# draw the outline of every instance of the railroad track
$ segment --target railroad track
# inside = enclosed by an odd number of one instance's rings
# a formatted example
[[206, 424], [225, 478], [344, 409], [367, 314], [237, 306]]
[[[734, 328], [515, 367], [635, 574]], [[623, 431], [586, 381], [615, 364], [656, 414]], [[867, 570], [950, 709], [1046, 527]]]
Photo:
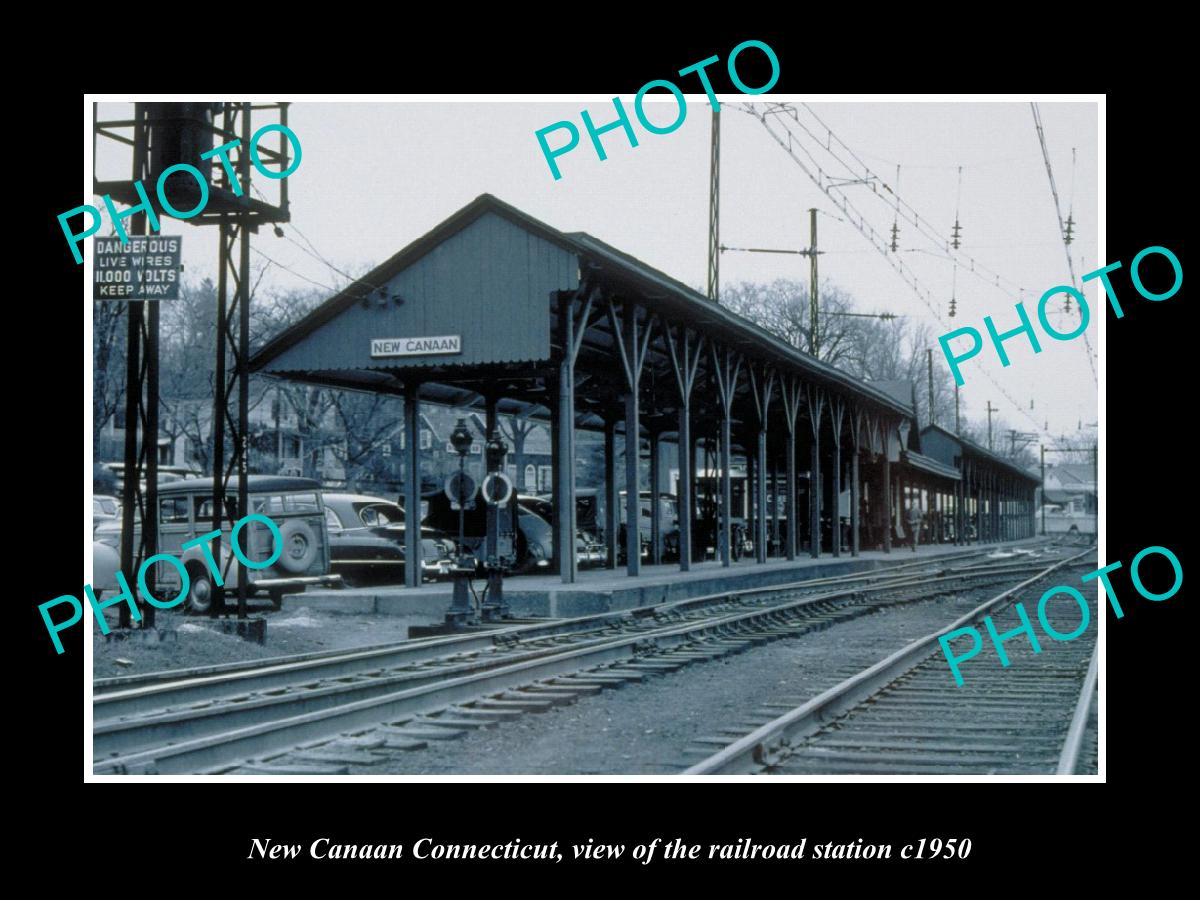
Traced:
[[1069, 643], [1040, 638], [1042, 652], [1035, 655], [1024, 636], [1005, 643], [1011, 665], [1002, 667], [996, 654], [986, 649], [963, 668], [964, 686], [956, 687], [938, 643], [938, 636], [1011, 607], [1018, 591], [1043, 581], [1039, 590], [1061, 582], [1061, 575], [1049, 580], [1050, 574], [1093, 554], [1091, 548], [1052, 566], [987, 601], [953, 623], [914, 642], [807, 701], [796, 704], [775, 701], [760, 708], [761, 722], [684, 772], [689, 775], [724, 774], [1095, 774], [1096, 758], [1093, 724], [1097, 683], [1096, 627]]
[[[97, 718], [118, 716], [141, 709], [196, 701], [225, 692], [273, 686], [276, 676], [324, 678], [440, 657], [455, 653], [469, 654], [501, 644], [603, 628], [623, 620], [675, 614], [766, 593], [817, 589], [854, 584], [868, 584], [904, 574], [936, 573], [952, 562], [959, 567], [969, 559], [985, 560], [984, 567], [990, 569], [1001, 563], [985, 561], [997, 551], [991, 548], [970, 550], [929, 559], [889, 565], [886, 569], [815, 579], [809, 579], [762, 589], [720, 593], [633, 609], [568, 619], [545, 619], [530, 623], [478, 629], [459, 635], [393, 642], [380, 645], [306, 653], [273, 658], [95, 679], [93, 685]], [[1019, 551], [1008, 563], [1020, 565], [1023, 561]], [[1064, 541], [1045, 546], [1069, 546]]]
[[[542, 711], [580, 696], [737, 651], [775, 638], [803, 634], [891, 605], [1004, 578], [1037, 564], [1027, 556], [987, 562], [978, 550], [957, 556], [958, 566], [945, 566], [945, 559], [907, 563], [893, 569], [671, 603], [617, 615], [596, 616], [333, 654], [316, 654], [205, 673], [194, 672], [181, 679], [118, 685], [94, 698], [94, 769], [98, 774], [224, 771], [344, 771], [344, 766], [366, 761], [376, 749], [412, 749], [525, 713]], [[298, 747], [310, 763], [271, 766], [267, 755]]]

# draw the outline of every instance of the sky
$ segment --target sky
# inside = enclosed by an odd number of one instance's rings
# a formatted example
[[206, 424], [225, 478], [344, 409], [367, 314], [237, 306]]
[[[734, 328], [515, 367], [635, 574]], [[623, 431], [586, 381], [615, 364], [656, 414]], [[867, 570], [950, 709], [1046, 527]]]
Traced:
[[[483, 193], [490, 193], [560, 230], [588, 232], [703, 292], [706, 283], [711, 109], [704, 95], [690, 96], [683, 124], [671, 134], [651, 135], [636, 121], [632, 97], [622, 97], [640, 144], [632, 148], [620, 128], [602, 136], [608, 159], [598, 160], [579, 116], [587, 108], [598, 127], [616, 118], [611, 99], [593, 96], [554, 102], [297, 102], [289, 109], [289, 123], [302, 145], [302, 163], [288, 179], [292, 218], [280, 239], [265, 229], [252, 238], [252, 266], [267, 266], [259, 290], [340, 289], [348, 280], [302, 248], [305, 238], [338, 270], [361, 275]], [[984, 333], [983, 316], [992, 315], [1000, 332], [1018, 325], [1014, 304], [1022, 297], [1032, 321], [1044, 290], [1071, 282], [1043, 156], [1028, 102], [808, 102], [835, 137], [829, 145], [848, 161], [847, 145], [877, 176], [876, 186], [850, 185], [844, 192], [877, 230], [890, 238], [892, 195], [878, 186], [886, 182], [941, 237], [941, 246], [901, 221], [899, 259], [930, 290], [935, 315], [756, 119], [736, 107], [759, 98], [721, 94], [720, 239], [726, 246], [798, 249], [809, 245], [809, 207], [819, 208], [820, 276], [853, 295], [859, 311], [890, 312], [931, 323], [934, 335], [969, 325]], [[1003, 369], [990, 346], [963, 367], [962, 400], [968, 417], [979, 421], [989, 400], [1009, 426], [1076, 436], [1078, 425], [1097, 422], [1097, 392], [1082, 339], [1054, 342], [1038, 332], [1043, 351], [1035, 355], [1024, 336], [1005, 342], [1012, 364]], [[1041, 102], [1039, 106], [1064, 217], [1070, 208], [1077, 227], [1071, 249], [1077, 277], [1098, 267], [1098, 149], [1096, 103]], [[806, 257], [726, 251], [720, 259], [721, 283], [809, 277]], [[217, 230], [164, 219], [164, 233], [185, 235], [183, 259], [188, 278], [216, 274]], [[557, 159], [563, 178], [554, 180], [534, 132], [564, 119], [577, 125], [581, 144]], [[1011, 293], [944, 258], [956, 211], [963, 230], [961, 251], [1003, 278]], [[102, 139], [95, 148], [98, 178], [118, 178], [128, 171], [127, 150]], [[813, 131], [794, 146], [802, 159], [810, 151], [834, 174], [845, 174], [817, 146], [829, 136], [806, 111], [800, 120]], [[674, 99], [645, 104], [650, 121], [665, 126], [677, 112]], [[1060, 296], [1049, 304], [1054, 327], [1069, 332], [1079, 320], [1064, 318]], [[100, 116], [126, 115], [132, 104], [100, 103]], [[1085, 291], [1094, 314], [1103, 307], [1095, 280]], [[273, 199], [275, 183], [256, 176], [255, 185]], [[1093, 314], [1087, 333], [1096, 348], [1099, 315]], [[957, 298], [958, 317], [946, 317], [952, 290]], [[566, 136], [561, 130], [547, 137], [555, 148]], [[935, 365], [946, 366], [935, 344]], [[781, 94], [772, 100], [808, 100]]]

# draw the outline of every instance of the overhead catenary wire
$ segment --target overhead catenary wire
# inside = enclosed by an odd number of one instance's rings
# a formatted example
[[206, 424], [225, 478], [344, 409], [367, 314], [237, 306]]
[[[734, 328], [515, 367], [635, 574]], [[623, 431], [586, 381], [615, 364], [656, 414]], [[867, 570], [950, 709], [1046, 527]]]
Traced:
[[[1070, 250], [1071, 240], [1061, 214], [1061, 206], [1056, 186], [1040, 113], [1037, 103], [1030, 103], [1031, 108], [1048, 178], [1059, 226], [1060, 235], [1062, 239], [1071, 279], [1071, 285], [1076, 291], [1080, 290]], [[1098, 378], [1094, 360], [1094, 354], [1086, 328], [1083, 333], [1087, 358], [1093, 381], [1098, 385]], [[1070, 312], [1069, 294], [1065, 309]], [[1074, 166], [1073, 168], [1072, 183], [1074, 180]]]
[[288, 272], [306, 282], [322, 289], [336, 293], [338, 289], [312, 279], [290, 267], [276, 260], [253, 245], [251, 245], [251, 251], [256, 253], [265, 259], [270, 263]]
[[[313, 284], [324, 287], [336, 293], [343, 290], [347, 290], [359, 284], [364, 285], [373, 291], [383, 292], [385, 288], [374, 284], [366, 279], [351, 275], [335, 265], [323, 254], [319, 250], [294, 221], [289, 221], [287, 226], [298, 234], [308, 246], [307, 248], [298, 242], [284, 231], [282, 227], [277, 226], [276, 233], [296, 246], [303, 252], [324, 265], [337, 275], [348, 280], [349, 284], [342, 288], [332, 288], [322, 285], [309, 279], [292, 269], [287, 270]], [[258, 188], [251, 185], [261, 198], [266, 199]]]
[[[794, 105], [785, 103], [764, 104], [762, 111], [752, 103], [734, 104], [734, 108], [756, 119], [842, 213], [846, 221], [862, 234], [909, 286], [942, 327], [949, 328], [934, 305], [932, 293], [898, 255], [888, 253], [888, 244], [844, 190], [842, 184], [865, 184], [873, 186], [878, 179], [847, 144], [843, 142], [805, 105], [808, 110], [827, 132], [826, 140], [822, 142], [799, 118], [798, 110]], [[787, 125], [789, 119], [817, 143], [818, 147], [830, 153], [852, 178], [832, 178]], [[921, 218], [918, 212], [893, 191], [901, 215], [939, 248], [950, 249]], [[1041, 431], [1041, 426], [1020, 403], [1009, 394], [981, 364], [979, 369], [1009, 403]], [[836, 140], [862, 168], [861, 174], [830, 150]], [[971, 272], [975, 273], [975, 259], [964, 254]], [[999, 290], [1001, 276], [993, 272]], [[801, 153], [810, 161], [806, 165]], [[771, 123], [781, 123], [774, 129]]]
[[[944, 237], [944, 232], [940, 234], [931, 226], [929, 217], [923, 217], [893, 189], [880, 179], [862, 160], [857, 153], [838, 137], [808, 104], [799, 104], [826, 132], [826, 139], [823, 143], [800, 119], [793, 104], [774, 104], [793, 113], [793, 119], [819, 146], [849, 172], [857, 176], [856, 183], [870, 184], [873, 194], [882, 201], [886, 200], [874, 189], [877, 183], [886, 191], [893, 194], [901, 216], [936, 246], [950, 251], [950, 247]], [[1014, 291], [1022, 286], [985, 265], [972, 255], [959, 252], [960, 262], [964, 268], [985, 282], [1015, 298]], [[861, 169], [861, 173], [839, 156], [832, 148], [834, 142], [843, 147]]]

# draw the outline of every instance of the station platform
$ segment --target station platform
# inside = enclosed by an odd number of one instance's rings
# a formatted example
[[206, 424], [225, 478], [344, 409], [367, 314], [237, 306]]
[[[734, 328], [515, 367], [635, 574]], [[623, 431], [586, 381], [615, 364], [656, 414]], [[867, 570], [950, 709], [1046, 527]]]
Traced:
[[[696, 562], [689, 572], [681, 572], [677, 564], [643, 565], [640, 577], [629, 577], [623, 568], [615, 570], [600, 568], [580, 570], [576, 584], [564, 584], [558, 575], [522, 575], [505, 580], [504, 593], [512, 615], [519, 617], [574, 617], [635, 608], [722, 592], [751, 590], [797, 581], [863, 572], [920, 559], [955, 555], [982, 549], [990, 551], [1041, 542], [1045, 538], [1030, 538], [1017, 541], [964, 547], [950, 544], [920, 546], [915, 554], [907, 547], [893, 548], [892, 552], [862, 551], [858, 557], [824, 555], [816, 559], [806, 556], [790, 561], [773, 558], [762, 564], [746, 558], [724, 568], [719, 561]], [[441, 622], [451, 600], [451, 583], [437, 581], [415, 589], [395, 585], [337, 590], [313, 590], [283, 597], [284, 610], [304, 608], [326, 613], [405, 616], [415, 624]], [[475, 579], [476, 592], [483, 590], [484, 579]]]

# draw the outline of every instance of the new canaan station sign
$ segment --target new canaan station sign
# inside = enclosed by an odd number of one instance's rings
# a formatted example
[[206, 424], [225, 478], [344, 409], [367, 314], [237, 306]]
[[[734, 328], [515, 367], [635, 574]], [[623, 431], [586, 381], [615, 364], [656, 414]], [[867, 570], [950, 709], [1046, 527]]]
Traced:
[[372, 358], [448, 354], [458, 354], [462, 352], [461, 335], [449, 335], [447, 336], [391, 338], [372, 338], [370, 344], [370, 354]]

